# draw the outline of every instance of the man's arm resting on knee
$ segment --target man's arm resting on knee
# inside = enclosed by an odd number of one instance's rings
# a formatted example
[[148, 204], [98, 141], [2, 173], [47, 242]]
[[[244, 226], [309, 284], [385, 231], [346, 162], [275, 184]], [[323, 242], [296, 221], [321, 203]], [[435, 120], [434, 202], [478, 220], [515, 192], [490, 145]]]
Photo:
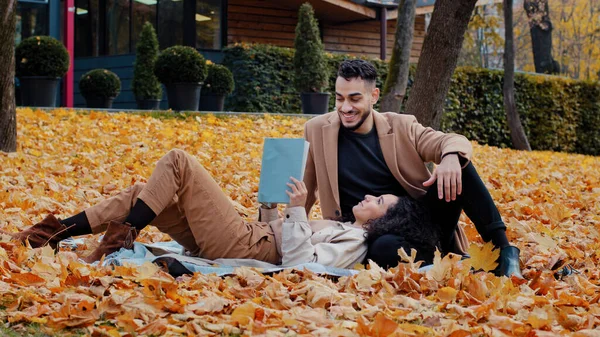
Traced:
[[440, 165], [442, 158], [450, 154], [455, 153], [461, 158], [461, 165], [463, 169], [470, 162], [472, 154], [472, 146], [468, 139], [461, 135], [450, 133], [444, 133], [433, 129], [429, 127], [424, 127], [415, 120], [410, 126], [410, 134], [415, 143], [416, 149], [424, 162], [433, 162]]

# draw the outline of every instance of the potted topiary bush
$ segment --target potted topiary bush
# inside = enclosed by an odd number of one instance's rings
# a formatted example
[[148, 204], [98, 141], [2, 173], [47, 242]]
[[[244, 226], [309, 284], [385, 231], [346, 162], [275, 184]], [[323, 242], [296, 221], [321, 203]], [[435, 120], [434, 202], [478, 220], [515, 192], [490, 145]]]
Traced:
[[199, 106], [201, 85], [207, 75], [207, 68], [205, 58], [195, 49], [188, 46], [172, 46], [162, 51], [159, 55], [155, 65], [154, 72], [159, 81], [165, 85], [167, 92], [169, 107], [174, 110], [190, 110], [197, 111]]
[[88, 108], [111, 108], [114, 99], [120, 94], [121, 84], [119, 77], [114, 73], [105, 69], [94, 69], [84, 74], [79, 81], [79, 88], [82, 95], [86, 100], [86, 104]]
[[66, 49], [61, 42], [49, 36], [33, 36], [22, 41], [17, 47], [15, 51], [16, 63], [16, 76], [19, 78], [22, 104], [26, 106], [33, 106], [56, 107], [58, 103], [56, 99], [58, 92], [60, 80], [68, 71], [70, 64], [70, 57]]
[[145, 22], [136, 46], [136, 59], [134, 63], [134, 71], [132, 85], [132, 90], [135, 95], [138, 109], [153, 110], [159, 109], [160, 101], [162, 97], [162, 88], [160, 83], [154, 73], [154, 68], [156, 60], [158, 56], [159, 47], [156, 33], [154, 28], [150, 22]]
[[234, 80], [232, 72], [227, 67], [217, 64], [208, 63], [208, 75], [204, 82], [200, 103], [200, 111], [223, 111], [224, 107], [225, 97], [233, 91], [234, 87]]
[[302, 112], [306, 114], [321, 114], [327, 112], [329, 99], [330, 94], [321, 92], [328, 86], [328, 70], [318, 26], [312, 6], [308, 3], [304, 3], [299, 9], [298, 22], [296, 28], [294, 45], [295, 49], [294, 62], [295, 77], [294, 81], [297, 91], [301, 94]]

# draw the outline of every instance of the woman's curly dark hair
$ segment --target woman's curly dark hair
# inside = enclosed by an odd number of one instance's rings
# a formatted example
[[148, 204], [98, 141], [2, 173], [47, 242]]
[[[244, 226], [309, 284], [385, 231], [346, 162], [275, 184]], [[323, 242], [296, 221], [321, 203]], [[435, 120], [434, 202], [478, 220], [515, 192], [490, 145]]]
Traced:
[[390, 234], [401, 236], [411, 247], [421, 251], [433, 254], [436, 248], [439, 247], [440, 233], [440, 227], [432, 221], [428, 210], [422, 202], [407, 196], [399, 197], [398, 202], [389, 208], [385, 215], [379, 218], [373, 220], [369, 220], [365, 225], [367, 243], [371, 243], [383, 235]]

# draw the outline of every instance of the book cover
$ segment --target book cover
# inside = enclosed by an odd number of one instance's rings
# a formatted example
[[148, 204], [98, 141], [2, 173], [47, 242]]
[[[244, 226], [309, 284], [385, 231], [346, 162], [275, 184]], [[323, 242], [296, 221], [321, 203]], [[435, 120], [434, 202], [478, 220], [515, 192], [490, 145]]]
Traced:
[[299, 180], [303, 180], [306, 162], [308, 154], [309, 144], [304, 138], [265, 138], [264, 143], [258, 194], [258, 201], [265, 203], [289, 203], [289, 196], [284, 192], [291, 189], [285, 184], [291, 182], [289, 177], [293, 177]]

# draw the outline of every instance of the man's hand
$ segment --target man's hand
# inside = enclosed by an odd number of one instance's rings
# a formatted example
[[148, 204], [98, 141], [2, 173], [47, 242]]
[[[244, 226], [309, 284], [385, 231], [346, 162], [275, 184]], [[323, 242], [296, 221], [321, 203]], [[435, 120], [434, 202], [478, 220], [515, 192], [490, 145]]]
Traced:
[[430, 179], [424, 182], [423, 185], [427, 187], [432, 185], [437, 179], [438, 194], [438, 198], [443, 199], [445, 195], [445, 200], [448, 202], [456, 199], [456, 196], [462, 194], [462, 172], [460, 162], [457, 154], [447, 154], [442, 160], [433, 173]]
[[294, 207], [299, 206], [304, 207], [305, 205], [308, 193], [304, 182], [291, 177], [290, 179], [294, 183], [286, 183], [291, 188], [291, 192], [286, 189], [286, 192], [290, 198], [290, 202], [288, 207]]

